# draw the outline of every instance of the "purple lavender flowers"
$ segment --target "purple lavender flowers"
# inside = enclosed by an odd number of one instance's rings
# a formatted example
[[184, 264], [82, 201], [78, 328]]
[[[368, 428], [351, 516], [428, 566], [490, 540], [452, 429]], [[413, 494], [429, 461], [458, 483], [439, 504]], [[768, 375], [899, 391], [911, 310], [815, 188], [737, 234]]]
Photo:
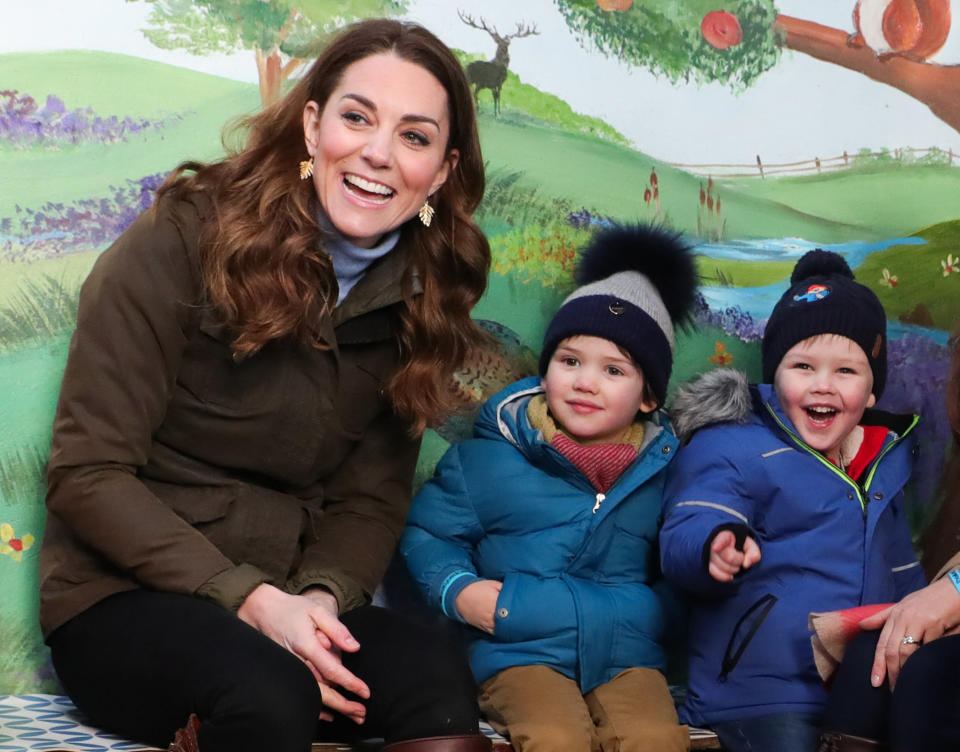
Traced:
[[154, 121], [143, 118], [109, 116], [105, 117], [98, 116], [90, 107], [68, 110], [62, 100], [52, 95], [47, 96], [45, 104], [39, 107], [34, 98], [25, 94], [21, 96], [17, 90], [0, 90], [0, 148], [24, 149], [37, 147], [52, 148], [93, 143], [110, 144], [121, 142], [149, 130], [160, 130], [172, 122], [182, 119], [182, 115], [173, 113], [163, 115]]

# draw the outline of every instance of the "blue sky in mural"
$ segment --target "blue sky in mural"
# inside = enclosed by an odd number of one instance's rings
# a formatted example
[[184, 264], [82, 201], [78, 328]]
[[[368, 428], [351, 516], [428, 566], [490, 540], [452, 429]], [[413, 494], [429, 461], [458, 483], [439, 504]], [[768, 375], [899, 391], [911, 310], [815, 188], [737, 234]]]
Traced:
[[[550, 0], [410, 0], [410, 17], [430, 27], [453, 47], [493, 55], [492, 41], [483, 33], [464, 25], [457, 17], [457, 9], [483, 17], [501, 30], [511, 30], [518, 21], [537, 23], [541, 35], [519, 40], [510, 47], [511, 69], [525, 82], [561, 96], [579, 111], [604, 118], [648, 154], [667, 161], [702, 162], [707, 161], [752, 162], [758, 153], [768, 162], [789, 161], [870, 149], [935, 146], [960, 152], [960, 134], [930, 114], [923, 104], [885, 85], [873, 83], [857, 73], [786, 50], [783, 61], [746, 92], [735, 96], [720, 85], [674, 87], [650, 74], [583, 51], [577, 44]], [[122, 0], [36, 0], [20, 7], [4, 9], [5, 22], [0, 27], [0, 51], [84, 48], [108, 50], [155, 59], [244, 80], [256, 80], [249, 54], [201, 58], [155, 49], [138, 33], [150, 9], [146, 3], [127, 3]], [[779, 12], [852, 31], [851, 11], [855, 0], [778, 0]], [[934, 62], [960, 63], [960, 22]], [[36, 18], [55, 19], [41, 26], [35, 23]]]

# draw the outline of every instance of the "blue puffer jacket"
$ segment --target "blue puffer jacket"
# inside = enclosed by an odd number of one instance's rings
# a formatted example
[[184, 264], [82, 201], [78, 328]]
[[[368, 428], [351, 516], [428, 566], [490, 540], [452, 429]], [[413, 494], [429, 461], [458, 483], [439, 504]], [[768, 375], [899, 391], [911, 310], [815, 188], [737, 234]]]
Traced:
[[[861, 423], [886, 426], [890, 431], [882, 449], [857, 483], [803, 443], [768, 384], [749, 389], [740, 375], [718, 372], [682, 396], [691, 413], [673, 406], [682, 437], [696, 431], [670, 468], [665, 498], [665, 519], [660, 538], [663, 571], [668, 578], [699, 597], [694, 600], [689, 633], [689, 692], [680, 720], [699, 725], [783, 712], [820, 713], [826, 697], [814, 664], [808, 625], [808, 613], [897, 600], [926, 583], [911, 546], [902, 491], [912, 466], [912, 430], [918, 418], [867, 410]], [[706, 569], [705, 544], [721, 525], [752, 536], [761, 548], [761, 561], [726, 585], [713, 581]], [[700, 423], [710, 423], [721, 409], [743, 410], [722, 417], [732, 421], [696, 430]]]
[[538, 378], [527, 378], [505, 389], [486, 402], [476, 421], [475, 438], [452, 446], [438, 465], [435, 477], [415, 497], [400, 546], [410, 569], [430, 603], [452, 618], [459, 619], [454, 603], [462, 588], [481, 578], [504, 582], [497, 604], [494, 636], [470, 627], [470, 660], [478, 682], [510, 666], [544, 664], [579, 682], [584, 694], [633, 665], [662, 669], [666, 658], [660, 644], [665, 622], [664, 609], [651, 584], [658, 576], [656, 544], [665, 468], [678, 444], [673, 432], [658, 413], [648, 423], [641, 453], [605, 495], [596, 493], [586, 478], [528, 423], [526, 407], [532, 397], [543, 392]]

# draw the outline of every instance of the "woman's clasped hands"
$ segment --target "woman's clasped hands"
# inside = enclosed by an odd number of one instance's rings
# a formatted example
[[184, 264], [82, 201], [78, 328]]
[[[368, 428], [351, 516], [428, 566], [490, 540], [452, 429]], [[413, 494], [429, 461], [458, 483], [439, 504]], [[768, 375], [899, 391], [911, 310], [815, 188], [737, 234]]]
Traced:
[[[339, 609], [336, 598], [323, 588], [310, 588], [300, 595], [292, 595], [268, 584], [260, 584], [247, 598], [238, 611], [238, 617], [302, 660], [310, 669], [319, 684], [324, 707], [342, 714], [361, 725], [366, 718], [366, 708], [362, 703], [345, 697], [340, 690], [344, 690], [363, 699], [370, 698], [369, 686], [341, 664], [340, 651], [356, 652], [361, 646], [338, 618]], [[333, 715], [326, 711], [320, 714], [320, 720], [333, 720]]]

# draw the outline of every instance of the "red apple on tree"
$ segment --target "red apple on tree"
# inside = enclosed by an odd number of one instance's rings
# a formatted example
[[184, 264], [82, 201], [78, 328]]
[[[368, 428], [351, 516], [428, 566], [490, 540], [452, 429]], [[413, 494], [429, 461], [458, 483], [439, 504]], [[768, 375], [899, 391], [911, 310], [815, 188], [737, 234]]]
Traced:
[[736, 16], [726, 11], [715, 10], [706, 14], [701, 23], [701, 32], [707, 43], [717, 49], [723, 50], [741, 43], [743, 36], [742, 29]]
[[600, 9], [606, 11], [626, 11], [630, 9], [633, 3], [633, 0], [597, 0], [597, 4]]

